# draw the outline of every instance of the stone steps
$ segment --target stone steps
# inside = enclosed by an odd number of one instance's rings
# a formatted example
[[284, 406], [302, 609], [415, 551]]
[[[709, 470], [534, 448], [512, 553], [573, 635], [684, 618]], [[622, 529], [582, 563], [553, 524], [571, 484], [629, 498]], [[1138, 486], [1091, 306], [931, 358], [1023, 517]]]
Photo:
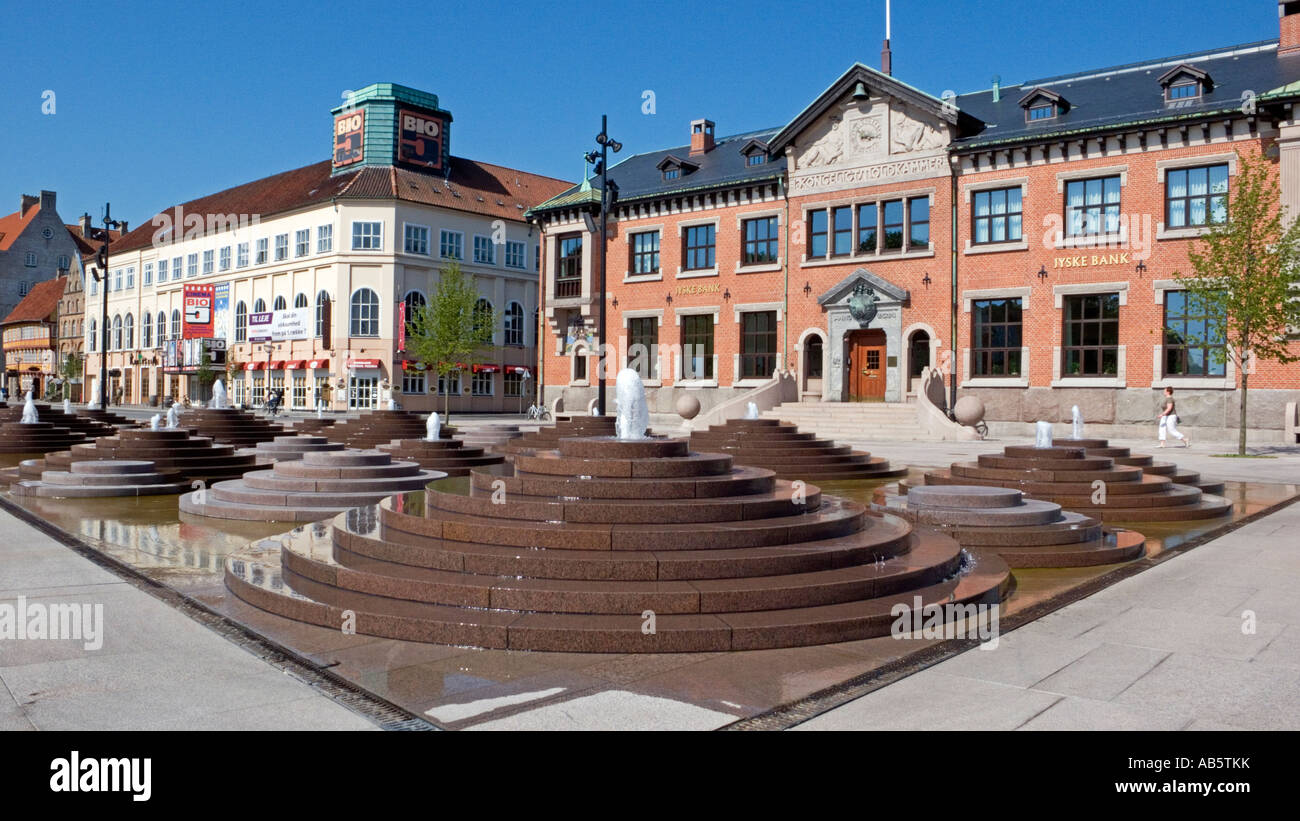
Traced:
[[28, 480], [21, 481], [12, 486], [12, 492], [18, 496], [60, 497], [70, 498], [158, 495], [180, 493], [190, 488], [186, 481], [177, 481], [176, 474], [167, 474], [157, 471], [154, 463], [147, 461], [119, 460], [115, 461], [86, 461], [73, 464], [69, 471], [45, 470], [38, 481]]
[[701, 452], [719, 452], [733, 456], [737, 464], [755, 465], [775, 471], [778, 478], [810, 481], [829, 480], [876, 479], [904, 475], [906, 468], [893, 469], [886, 460], [827, 439], [817, 438], [815, 434], [801, 431], [793, 424], [772, 419], [756, 419], [732, 419], [721, 425], [713, 425], [706, 430], [693, 432], [690, 437], [691, 449]]

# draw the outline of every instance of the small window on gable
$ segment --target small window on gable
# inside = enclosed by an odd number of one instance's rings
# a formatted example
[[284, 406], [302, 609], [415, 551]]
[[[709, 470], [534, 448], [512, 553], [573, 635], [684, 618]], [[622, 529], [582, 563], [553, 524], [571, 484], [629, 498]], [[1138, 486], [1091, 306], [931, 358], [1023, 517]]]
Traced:
[[1037, 123], [1052, 120], [1065, 113], [1069, 110], [1070, 106], [1066, 100], [1058, 94], [1049, 90], [1041, 88], [1035, 88], [1020, 99], [1019, 104], [1025, 111], [1025, 119], [1027, 123]]
[[748, 156], [746, 163], [749, 166], [754, 166], [762, 164], [765, 162], [765, 156], [759, 153], [755, 153]]
[[1212, 90], [1213, 83], [1208, 73], [1194, 66], [1183, 64], [1173, 68], [1158, 79], [1167, 102], [1176, 102], [1197, 99]]
[[661, 172], [663, 181], [670, 181], [679, 179], [697, 169], [697, 165], [691, 162], [669, 154], [659, 162], [657, 167]]
[[764, 164], [767, 160], [768, 152], [768, 147], [766, 143], [757, 139], [751, 139], [741, 148], [740, 152], [745, 158], [745, 165], [748, 167]]
[[663, 180], [674, 180], [680, 178], [680, 168], [675, 167], [664, 168], [663, 175]]
[[1050, 104], [1034, 105], [1028, 109], [1028, 120], [1035, 121], [1053, 118], [1056, 114], [1055, 106]]

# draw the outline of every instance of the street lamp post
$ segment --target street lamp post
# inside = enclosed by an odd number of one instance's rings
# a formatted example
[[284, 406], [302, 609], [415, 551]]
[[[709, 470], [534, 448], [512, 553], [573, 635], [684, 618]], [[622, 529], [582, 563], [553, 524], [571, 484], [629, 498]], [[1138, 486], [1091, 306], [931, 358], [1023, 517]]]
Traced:
[[268, 342], [263, 344], [261, 348], [267, 355], [264, 384], [263, 407], [265, 408], [270, 396], [271, 387], [270, 384], [270, 374], [272, 361], [271, 357], [274, 352], [282, 346]]
[[616, 201], [618, 190], [617, 185], [608, 179], [608, 152], [611, 148], [616, 153], [621, 150], [622, 144], [607, 135], [607, 115], [602, 115], [602, 129], [595, 139], [600, 147], [598, 157], [596, 151], [589, 152], [585, 157], [589, 163], [597, 163], [596, 171], [601, 177], [600, 233], [599, 313], [598, 318], [597, 414], [606, 415], [606, 388], [607, 322], [606, 290], [607, 266], [607, 225], [608, 213]]
[[108, 252], [111, 229], [121, 229], [122, 222], [111, 219], [111, 203], [106, 202], [103, 219], [104, 228], [94, 232], [91, 238], [102, 241], [96, 256], [96, 266], [92, 270], [92, 274], [102, 287], [102, 296], [100, 361], [99, 392], [101, 409], [106, 409], [108, 402], [107, 380], [108, 376], [107, 355], [110, 338], [110, 330], [108, 324], [108, 295], [110, 282], [108, 268]]

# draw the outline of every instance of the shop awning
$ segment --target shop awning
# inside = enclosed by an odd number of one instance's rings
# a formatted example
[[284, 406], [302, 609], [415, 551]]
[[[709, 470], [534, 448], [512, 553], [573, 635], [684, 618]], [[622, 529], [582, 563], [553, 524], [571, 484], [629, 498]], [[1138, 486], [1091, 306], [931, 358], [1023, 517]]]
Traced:
[[244, 371], [251, 371], [260, 370], [264, 363], [258, 362], [248, 362], [244, 364]]
[[329, 367], [329, 359], [315, 359], [309, 361], [306, 366], [307, 368], [312, 370]]
[[420, 372], [424, 371], [428, 368], [424, 363], [410, 360], [403, 360], [401, 364], [403, 370], [417, 371]]
[[280, 370], [284, 369], [285, 364], [285, 360], [275, 360], [270, 363], [268, 367], [269, 370]]
[[305, 360], [293, 360], [285, 362], [285, 370], [300, 370], [304, 368]]
[[531, 377], [532, 373], [532, 369], [527, 366], [507, 366], [507, 372], [523, 375], [527, 375]]
[[483, 372], [492, 373], [500, 372], [501, 368], [499, 365], [494, 364], [475, 364], [472, 369], [475, 373]]
[[353, 359], [347, 361], [346, 366], [348, 370], [380, 369], [380, 359]]

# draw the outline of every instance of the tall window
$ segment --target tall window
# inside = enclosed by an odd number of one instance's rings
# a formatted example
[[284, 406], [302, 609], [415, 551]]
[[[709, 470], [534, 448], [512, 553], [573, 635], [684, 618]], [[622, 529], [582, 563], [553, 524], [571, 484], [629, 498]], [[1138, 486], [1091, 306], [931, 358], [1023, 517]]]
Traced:
[[714, 347], [714, 320], [711, 314], [681, 316], [683, 379], [714, 379], [713, 357]]
[[629, 347], [627, 352], [628, 360], [627, 366], [637, 372], [643, 380], [659, 379], [658, 356], [658, 320], [655, 316], [654, 317], [630, 318], [627, 321]]
[[152, 314], [147, 312], [142, 315], [141, 326], [141, 336], [142, 348], [148, 349], [153, 347], [152, 340]]
[[239, 243], [236, 247], [236, 264], [238, 268], [243, 268], [248, 266], [249, 262], [249, 242]]
[[492, 396], [494, 393], [494, 373], [484, 370], [473, 373], [471, 379], [471, 393], [475, 396]]
[[253, 305], [253, 313], [266, 313], [266, 304], [263, 298], [257, 298]]
[[650, 275], [660, 273], [660, 231], [648, 231], [632, 234], [630, 238], [631, 253], [630, 270], [631, 275]]
[[776, 369], [777, 324], [776, 311], [745, 312], [741, 316], [741, 378], [769, 378]]
[[230, 269], [231, 265], [231, 246], [224, 246], [220, 249], [218, 265], [220, 271], [226, 271]]
[[846, 256], [851, 255], [853, 249], [852, 224], [852, 214], [853, 210], [851, 206], [844, 206], [831, 209], [832, 244], [832, 256]]
[[[123, 287], [123, 282], [124, 272], [122, 268], [118, 268], [113, 272], [114, 291], [120, 291]], [[25, 281], [21, 287], [21, 293], [25, 295], [27, 292], [27, 287]]]
[[305, 294], [300, 292], [295, 296], [294, 307], [296, 309], [306, 308], [309, 307], [307, 296]]
[[873, 254], [878, 252], [878, 207], [874, 202], [858, 206], [858, 233], [856, 250], [857, 254]]
[[134, 332], [134, 318], [133, 314], [128, 313], [124, 319], [125, 349], [132, 349], [135, 347]]
[[1115, 293], [1066, 296], [1062, 350], [1063, 360], [1062, 375], [1067, 376], [1115, 376], [1118, 372], [1119, 295]]
[[486, 298], [481, 298], [476, 301], [473, 314], [473, 321], [476, 334], [484, 344], [491, 343], [494, 335], [494, 330], [492, 320], [493, 306]]
[[930, 240], [930, 202], [928, 197], [919, 197], [908, 200], [909, 216], [909, 238], [908, 247], [912, 249], [928, 249]]
[[424, 255], [429, 255], [429, 227], [420, 225], [404, 224], [404, 249], [406, 253]]
[[214, 257], [216, 253], [212, 250], [206, 250], [202, 252], [202, 273], [206, 275], [214, 273], [214, 266], [215, 262]]
[[904, 243], [904, 209], [902, 200], [896, 200], [883, 203], [883, 227], [884, 249], [888, 251], [902, 250]]
[[526, 247], [525, 243], [516, 241], [507, 241], [505, 244], [505, 266], [512, 268], [523, 269], [526, 265]]
[[283, 311], [287, 309], [287, 303], [286, 298], [282, 295], [275, 297], [273, 309], [275, 311]]
[[323, 338], [326, 334], [326, 327], [329, 315], [330, 298], [328, 293], [323, 290], [318, 292], [316, 297], [315, 314], [315, 334], [316, 338]]
[[317, 227], [317, 253], [324, 253], [332, 251], [332, 225], [322, 225]]
[[151, 285], [153, 281], [153, 263], [145, 263], [143, 267], [143, 276], [142, 285]]
[[1223, 334], [1221, 319], [1209, 316], [1209, 311], [1182, 291], [1166, 291], [1165, 296], [1164, 319], [1164, 371], [1166, 376], [1198, 376], [1223, 377], [1226, 371], [1226, 359], [1223, 355]]
[[260, 238], [256, 240], [256, 247], [255, 264], [259, 265], [264, 264], [268, 261], [268, 238]]
[[354, 337], [362, 337], [366, 336], [375, 337], [379, 336], [379, 301], [377, 293], [368, 288], [360, 288], [351, 296], [350, 317], [351, 324], [350, 335]]
[[1065, 224], [1067, 236], [1080, 236], [1101, 235], [1118, 233], [1121, 196], [1121, 176], [1114, 176], [1068, 181], [1066, 185], [1066, 203]]
[[517, 302], [512, 301], [508, 304], [504, 317], [504, 345], [524, 346], [524, 314], [522, 306]]
[[118, 315], [113, 318], [112, 329], [112, 342], [111, 349], [120, 351], [123, 347], [123, 321], [121, 316]]
[[89, 351], [94, 352], [97, 348], [97, 324], [96, 319], [92, 317], [89, 322], [89, 330], [87, 340], [87, 346]]
[[450, 231], [445, 229], [440, 231], [440, 257], [446, 259], [453, 259], [458, 260], [463, 259], [463, 243], [464, 235], [460, 232]]
[[179, 340], [182, 335], [182, 321], [180, 309], [173, 309], [171, 316], [171, 340]]
[[1228, 164], [1218, 164], [1191, 168], [1169, 169], [1166, 176], [1166, 228], [1200, 227], [1227, 222]]
[[1022, 190], [1020, 185], [1006, 188], [980, 191], [972, 193], [972, 222], [973, 234], [972, 245], [1018, 241], [1022, 239]]
[[976, 301], [972, 303], [972, 372], [974, 376], [993, 377], [1017, 377], [1021, 376], [1022, 332], [1022, 301], [1018, 298], [1008, 298]]
[[162, 348], [167, 339], [167, 315], [160, 311], [157, 315], [157, 339], [158, 347]]
[[495, 264], [495, 248], [490, 237], [477, 235], [473, 239], [474, 262], [482, 264]]
[[241, 301], [237, 303], [235, 314], [235, 342], [247, 342], [248, 314], [247, 306], [245, 302]]
[[582, 239], [580, 235], [571, 235], [559, 238], [558, 249], [559, 257], [557, 264], [555, 289], [557, 298], [576, 297], [580, 295], [581, 289]]
[[198, 275], [198, 253], [192, 253], [187, 255], [186, 260], [186, 277], [194, 277]]
[[173, 258], [172, 263], [172, 279], [173, 281], [181, 279], [182, 277], [183, 258], [179, 256]]
[[277, 261], [287, 260], [289, 253], [289, 235], [286, 233], [275, 236], [275, 255], [274, 259]]
[[706, 270], [715, 267], [715, 250], [716, 230], [713, 224], [689, 226], [685, 230], [684, 252], [685, 270]]
[[827, 255], [828, 245], [828, 214], [826, 210], [809, 211], [809, 235], [808, 258], [822, 258]]
[[352, 226], [352, 250], [382, 250], [382, 223], [377, 221], [353, 221]]
[[427, 306], [427, 301], [422, 293], [413, 289], [405, 295], [404, 302], [405, 303], [406, 331], [409, 338], [414, 332], [413, 322], [419, 310]]
[[157, 264], [157, 282], [160, 287], [168, 278], [168, 260], [164, 259], [160, 259]]
[[523, 395], [522, 387], [523, 383], [522, 375], [512, 370], [504, 373], [503, 386], [503, 392], [505, 397], [519, 397]]
[[746, 220], [742, 224], [744, 240], [743, 264], [764, 264], [777, 262], [779, 254], [778, 220], [775, 216]]
[[310, 229], [300, 229], [295, 232], [295, 257], [303, 257], [309, 255], [310, 251]]

